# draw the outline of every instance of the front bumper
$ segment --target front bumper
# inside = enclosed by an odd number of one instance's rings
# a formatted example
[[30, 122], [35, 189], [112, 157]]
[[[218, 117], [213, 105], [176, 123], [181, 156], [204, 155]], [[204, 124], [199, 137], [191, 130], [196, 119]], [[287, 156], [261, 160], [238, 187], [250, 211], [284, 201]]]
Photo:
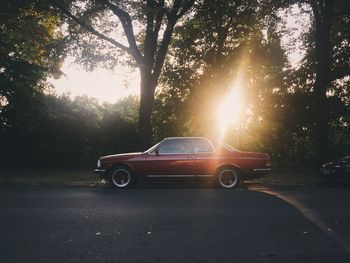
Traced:
[[94, 174], [95, 173], [101, 176], [102, 177], [103, 177], [106, 171], [105, 169], [97, 168], [94, 170]]

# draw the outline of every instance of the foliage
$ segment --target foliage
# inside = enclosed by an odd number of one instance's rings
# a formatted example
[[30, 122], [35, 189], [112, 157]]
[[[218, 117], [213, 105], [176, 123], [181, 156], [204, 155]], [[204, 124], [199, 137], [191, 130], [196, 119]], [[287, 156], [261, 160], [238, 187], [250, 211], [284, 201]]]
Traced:
[[[297, 69], [292, 68], [286, 58], [287, 51], [280, 44], [282, 32], [280, 28], [279, 9], [288, 7], [298, 1], [249, 1], [249, 5], [244, 1], [222, 1], [218, 0], [204, 2], [207, 4], [196, 6], [196, 12], [192, 19], [180, 27], [171, 47], [169, 57], [162, 80], [163, 90], [158, 96], [158, 109], [154, 113], [154, 122], [162, 125], [155, 125], [155, 135], [161, 137], [176, 134], [184, 134], [218, 136], [213, 129], [215, 121], [215, 111], [223, 96], [235, 83], [235, 79], [241, 79], [240, 86], [248, 100], [247, 104], [252, 114], [240, 116], [246, 122], [238, 126], [232, 126], [225, 139], [242, 149], [251, 150], [261, 149], [269, 152], [278, 165], [310, 166], [317, 162], [315, 150], [316, 116], [318, 112], [312, 92], [314, 88], [316, 63], [313, 38], [314, 25], [304, 30], [302, 42], [307, 54]], [[346, 77], [340, 81], [333, 81], [328, 90], [328, 108], [330, 116], [330, 146], [328, 157], [348, 154], [350, 149], [349, 139], [346, 135], [349, 131], [349, 78]], [[332, 31], [333, 61], [333, 71], [348, 76], [348, 33], [348, 16], [336, 17]], [[302, 4], [298, 7], [301, 12], [310, 12], [310, 8]]]
[[[138, 144], [136, 139], [137, 116], [138, 106], [138, 98], [134, 97], [128, 97], [115, 104], [106, 104], [100, 105], [95, 99], [84, 97], [77, 97], [72, 101], [66, 94], [59, 97], [51, 95], [41, 96], [41, 98], [36, 104], [42, 114], [35, 118], [29, 117], [35, 124], [31, 130], [24, 126], [18, 127], [13, 127], [2, 130], [0, 134], [2, 149], [0, 157], [3, 163], [1, 167], [10, 167], [14, 168], [25, 167], [69, 167], [94, 166], [97, 158], [102, 155], [128, 151], [137, 150]], [[35, 116], [36, 112], [31, 109], [27, 109], [28, 116]]]
[[[268, 109], [262, 109], [261, 98], [268, 99], [273, 90], [284, 90], [282, 69], [286, 62], [286, 58], [279, 44], [279, 40], [275, 28], [277, 17], [270, 13], [269, 1], [265, 2], [266, 6], [261, 5], [260, 1], [219, 1], [208, 1], [201, 5], [196, 6], [196, 13], [193, 18], [179, 28], [172, 44], [168, 61], [164, 72], [162, 93], [158, 96], [163, 102], [163, 109], [155, 112], [154, 119], [163, 118], [163, 124], [170, 126], [164, 131], [172, 131], [171, 127], [178, 127], [177, 133], [181, 132], [196, 135], [216, 136], [212, 128], [215, 121], [216, 109], [223, 97], [231, 88], [237, 78], [241, 80], [240, 85], [249, 101], [247, 106], [254, 109], [256, 119], [261, 117], [261, 112]], [[267, 29], [268, 39], [262, 34]], [[255, 124], [255, 119], [250, 121]]]
[[[45, 1], [34, 1], [16, 0], [14, 1], [1, 1], [0, 20], [0, 125], [0, 129], [4, 129], [8, 127], [12, 127], [33, 129], [34, 122], [31, 119], [41, 114], [39, 110], [35, 108], [36, 103], [40, 98], [44, 89], [48, 88], [43, 81], [48, 76], [58, 76], [60, 73], [59, 68], [62, 58], [63, 44], [64, 40], [61, 35], [57, 30], [60, 23], [57, 15], [51, 11]], [[28, 116], [28, 112], [32, 112], [34, 116]]]
[[350, 56], [349, 29], [350, 5], [348, 1], [339, 0], [296, 1], [302, 7], [301, 11], [306, 12], [310, 12], [312, 16], [310, 28], [304, 36], [303, 41], [303, 45], [306, 51], [306, 55], [296, 70], [295, 68], [290, 76], [289, 83], [291, 83], [292, 89], [313, 94], [313, 99], [310, 104], [309, 111], [312, 115], [310, 121], [312, 137], [312, 142], [315, 153], [316, 162], [318, 165], [323, 161], [330, 158], [335, 155], [349, 153], [350, 149], [348, 139], [343, 137], [343, 134], [349, 131], [350, 104], [349, 103], [349, 83], [350, 67], [348, 63]]

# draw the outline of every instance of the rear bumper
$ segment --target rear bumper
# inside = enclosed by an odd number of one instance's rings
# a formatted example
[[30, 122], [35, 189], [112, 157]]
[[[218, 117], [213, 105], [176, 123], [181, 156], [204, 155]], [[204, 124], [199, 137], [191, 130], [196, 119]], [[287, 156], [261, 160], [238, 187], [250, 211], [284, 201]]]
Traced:
[[271, 171], [271, 167], [267, 167], [265, 168], [261, 168], [253, 169], [252, 173], [251, 174], [251, 178], [254, 179], [259, 178], [264, 176]]
[[256, 169], [253, 169], [254, 173], [266, 173], [271, 171], [271, 168], [260, 168]]

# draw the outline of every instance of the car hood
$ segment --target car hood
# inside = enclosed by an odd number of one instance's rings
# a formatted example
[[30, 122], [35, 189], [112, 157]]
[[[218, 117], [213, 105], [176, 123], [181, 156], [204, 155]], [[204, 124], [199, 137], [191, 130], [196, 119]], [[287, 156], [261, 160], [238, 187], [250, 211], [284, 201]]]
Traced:
[[127, 153], [117, 154], [109, 155], [101, 157], [100, 158], [101, 160], [116, 159], [126, 159], [130, 157], [140, 156], [144, 154], [143, 152], [134, 152], [132, 153]]

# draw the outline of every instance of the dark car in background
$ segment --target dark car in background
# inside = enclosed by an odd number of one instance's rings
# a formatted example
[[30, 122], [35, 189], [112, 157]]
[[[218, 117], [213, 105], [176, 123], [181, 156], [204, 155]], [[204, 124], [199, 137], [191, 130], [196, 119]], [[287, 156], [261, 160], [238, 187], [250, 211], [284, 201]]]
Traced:
[[120, 154], [105, 156], [99, 158], [95, 172], [99, 174], [110, 182], [111, 186], [115, 188], [126, 188], [141, 180], [180, 178], [198, 178], [211, 179], [216, 182], [219, 187], [224, 188], [234, 188], [238, 185], [240, 180], [256, 178], [263, 176], [271, 170], [269, 154], [256, 152], [246, 152], [240, 151], [226, 144], [222, 143], [215, 146], [206, 138], [202, 137], [171, 137], [163, 140], [144, 152]]
[[327, 179], [331, 179], [344, 178], [348, 177], [350, 180], [350, 156], [346, 156], [344, 157], [334, 161], [328, 162], [322, 165], [321, 170], [322, 175]]

